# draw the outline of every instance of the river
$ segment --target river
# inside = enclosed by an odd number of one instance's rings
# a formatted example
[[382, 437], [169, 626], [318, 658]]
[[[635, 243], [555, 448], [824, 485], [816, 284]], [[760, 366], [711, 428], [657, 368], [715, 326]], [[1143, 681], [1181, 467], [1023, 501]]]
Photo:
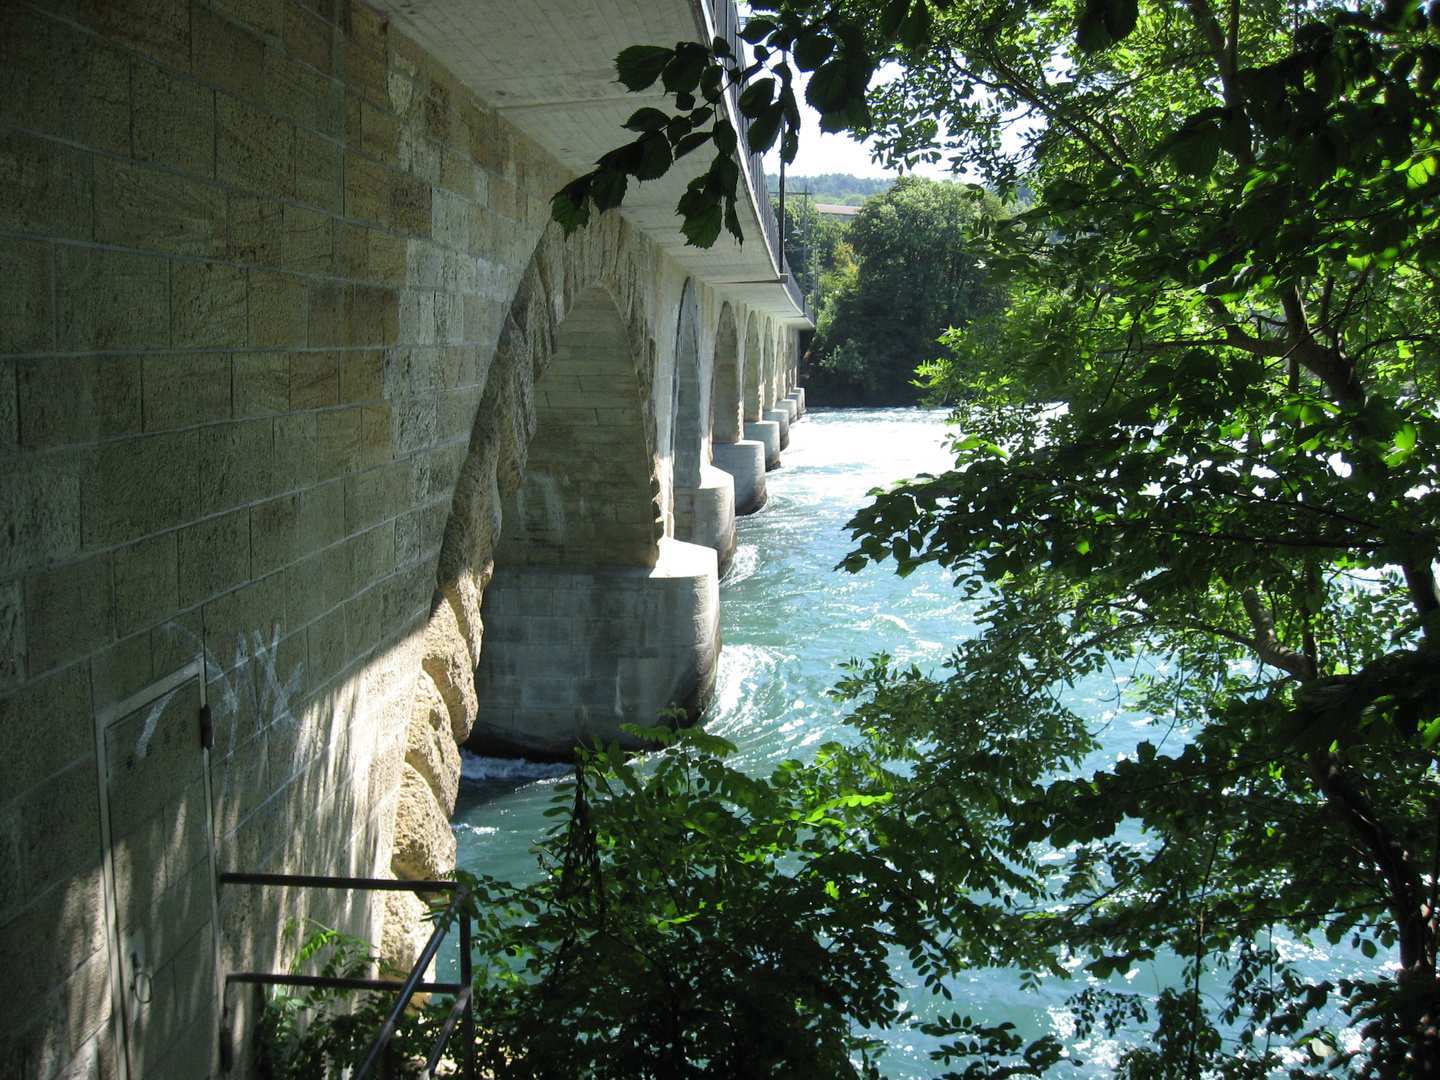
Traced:
[[[914, 410], [816, 410], [794, 427], [782, 468], [767, 475], [768, 501], [762, 512], [739, 520], [738, 551], [721, 588], [724, 648], [705, 728], [738, 744], [738, 767], [765, 774], [781, 759], [806, 756], [809, 749], [843, 734], [842, 714], [824, 692], [838, 680], [844, 660], [883, 651], [900, 660], [935, 668], [957, 640], [973, 632], [972, 607], [944, 571], [930, 565], [901, 580], [886, 565], [850, 575], [832, 569], [851, 547], [844, 526], [873, 487], [947, 468], [945, 413]], [[541, 815], [549, 806], [557, 767], [468, 757], [455, 818], [460, 867], [511, 881], [530, 880], [537, 871], [530, 844], [553, 823]], [[950, 983], [955, 999], [943, 1011], [1014, 1022], [1031, 1035], [1065, 1031], [1065, 1000], [1083, 987], [1076, 982], [1048, 981], [1040, 991], [1023, 991], [1010, 971], [982, 971]], [[1143, 720], [1118, 711], [1114, 698], [1123, 673], [1077, 687], [1076, 706], [1106, 723], [1102, 756], [1112, 760], [1135, 745]], [[945, 1071], [928, 1058], [940, 1041], [907, 1031], [892, 1032], [882, 1070], [894, 1080], [918, 1080]], [[1098, 1042], [1080, 1048], [1092, 1075], [1104, 1075], [1115, 1058], [1116, 1046]], [[1294, 945], [1316, 974], [1331, 974], [1328, 956]], [[1155, 972], [1133, 972], [1129, 989], [1157, 990]], [[911, 1007], [930, 1013], [927, 996], [917, 991]]]

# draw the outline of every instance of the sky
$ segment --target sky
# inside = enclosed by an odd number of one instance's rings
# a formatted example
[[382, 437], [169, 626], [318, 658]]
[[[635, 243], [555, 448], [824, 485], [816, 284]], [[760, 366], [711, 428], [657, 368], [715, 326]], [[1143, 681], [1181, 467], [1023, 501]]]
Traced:
[[[799, 87], [802, 128], [799, 149], [795, 161], [786, 168], [787, 176], [813, 176], [826, 173], [846, 173], [859, 177], [893, 177], [901, 174], [894, 170], [887, 170], [872, 162], [867, 147], [842, 134], [822, 133], [819, 128], [819, 114], [803, 99], [804, 75]], [[941, 165], [928, 166], [922, 165], [913, 174], [935, 179], [952, 179], [950, 173]], [[769, 151], [764, 160], [767, 175], [777, 175], [780, 163], [778, 147]], [[876, 76], [882, 79], [888, 74], [882, 69]]]

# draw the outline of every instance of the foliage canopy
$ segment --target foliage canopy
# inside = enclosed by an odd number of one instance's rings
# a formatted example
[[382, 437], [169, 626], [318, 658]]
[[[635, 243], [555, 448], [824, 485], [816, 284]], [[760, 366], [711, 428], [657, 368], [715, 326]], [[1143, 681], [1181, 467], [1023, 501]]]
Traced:
[[808, 373], [807, 385], [818, 404], [909, 405], [917, 402], [922, 394], [915, 382], [916, 365], [939, 355], [938, 339], [945, 329], [966, 327], [973, 319], [997, 313], [1002, 306], [967, 238], [979, 219], [1002, 217], [998, 200], [971, 186], [907, 177], [865, 202], [846, 232], [854, 271], [839, 276], [819, 312], [817, 334], [811, 349], [815, 367]]
[[[889, 799], [882, 827], [871, 813], [845, 839], [896, 867], [923, 866], [934, 892], [919, 923], [944, 943], [932, 970], [999, 963], [1059, 978], [1076, 959], [1097, 979], [1157, 956], [1176, 958], [1182, 974], [1148, 1004], [1094, 986], [1075, 1001], [1080, 1024], [1148, 1028], [1117, 1069], [1129, 1077], [1327, 1073], [1414, 1077], [1440, 1074], [1440, 783], [1440, 602], [1435, 579], [1440, 431], [1435, 409], [1440, 309], [1440, 9], [1416, 3], [1212, 3], [891, 0], [879, 7], [842, 0], [759, 2], [744, 32], [754, 58], [737, 59], [724, 42], [626, 50], [620, 78], [637, 90], [661, 80], [675, 108], [647, 112], [641, 137], [555, 197], [556, 216], [570, 227], [615, 201], [656, 138], [676, 153], [713, 142], [719, 154], [679, 207], [696, 244], [737, 229], [733, 200], [739, 141], [794, 157], [800, 71], [825, 129], [875, 135], [890, 162], [956, 159], [1001, 193], [1030, 188], [1031, 207], [971, 232], [1009, 296], [1005, 312], [949, 335], [952, 354], [928, 371], [935, 393], [960, 404], [956, 469], [883, 492], [853, 523], [858, 547], [846, 567], [893, 558], [901, 573], [930, 560], [950, 569], [981, 605], [981, 631], [935, 676], [873, 660], [843, 684], [861, 738], [822, 763], [836, 789]], [[1133, 704], [1159, 726], [1125, 761], [1095, 767], [1088, 723], [1065, 706], [1062, 689], [1114, 660], [1145, 654], [1169, 664], [1135, 683]], [[1324, 936], [1392, 964], [1312, 986], [1276, 956], [1271, 933]], [[1058, 1063], [1045, 1047], [1013, 1047], [1000, 1070], [1032, 1074]], [[729, 93], [749, 124], [738, 134], [718, 106]], [[1356, 1022], [1354, 1042], [1340, 1037], [1335, 1002]], [[871, 86], [883, 61], [899, 64], [900, 77]]]

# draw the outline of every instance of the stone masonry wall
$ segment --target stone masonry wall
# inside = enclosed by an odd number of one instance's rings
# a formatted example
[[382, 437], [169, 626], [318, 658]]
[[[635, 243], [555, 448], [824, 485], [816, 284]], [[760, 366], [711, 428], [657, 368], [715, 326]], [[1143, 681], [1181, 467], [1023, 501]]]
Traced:
[[[672, 419], [653, 403], [671, 401], [675, 314], [686, 277], [664, 254], [610, 215], [567, 244], [548, 225], [548, 197], [567, 179], [554, 162], [362, 3], [339, 0], [0, 0], [0, 586], [0, 969], [21, 993], [0, 994], [0, 1076], [113, 1075], [95, 738], [96, 713], [203, 655], [216, 727], [211, 762], [218, 869], [421, 876], [450, 868], [457, 743], [473, 720], [480, 596], [489, 577], [502, 500], [518, 488], [534, 423], [533, 385], [550, 361], [557, 327], [582, 289], [599, 283], [611, 294], [630, 334], [649, 419], [650, 477], [667, 515]], [[367, 903], [245, 887], [221, 893], [221, 964], [228, 969], [278, 967], [285, 919], [310, 915], [368, 936], [387, 923], [392, 953], [404, 953], [415, 905], [397, 900], [383, 921]], [[702, 386], [708, 387], [720, 296], [699, 287]]]

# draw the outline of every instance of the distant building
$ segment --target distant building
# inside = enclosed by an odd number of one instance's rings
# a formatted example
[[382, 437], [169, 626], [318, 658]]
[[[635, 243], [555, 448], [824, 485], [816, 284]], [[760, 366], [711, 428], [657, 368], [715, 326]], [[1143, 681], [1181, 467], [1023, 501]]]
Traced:
[[817, 213], [823, 216], [848, 219], [854, 216], [860, 211], [861, 207], [838, 204], [818, 203], [814, 205]]

